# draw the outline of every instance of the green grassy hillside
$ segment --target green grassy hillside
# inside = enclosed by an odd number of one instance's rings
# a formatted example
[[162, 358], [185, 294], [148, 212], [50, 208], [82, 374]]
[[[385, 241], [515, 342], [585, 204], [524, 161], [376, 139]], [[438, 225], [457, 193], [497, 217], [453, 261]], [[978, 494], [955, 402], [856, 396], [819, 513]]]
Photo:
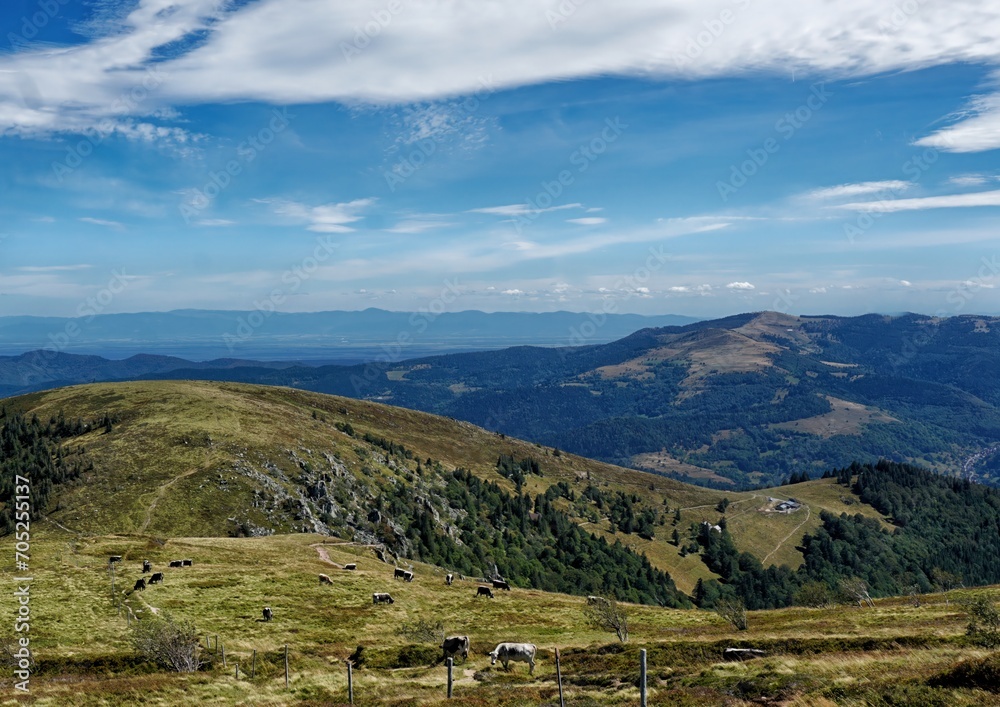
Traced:
[[[43, 522], [36, 527], [32, 544], [32, 642], [36, 663], [30, 689], [36, 705], [340, 705], [347, 699], [345, 660], [363, 646], [360, 666], [354, 672], [356, 705], [551, 705], [558, 699], [553, 649], [560, 648], [567, 705], [637, 705], [638, 650], [648, 649], [651, 705], [1000, 705], [995, 659], [965, 640], [965, 616], [956, 602], [969, 592], [924, 596], [918, 608], [905, 599], [878, 600], [873, 610], [850, 607], [750, 612], [748, 631], [736, 633], [713, 612], [628, 606], [632, 636], [626, 645], [590, 627], [583, 618], [584, 598], [515, 588], [491, 600], [474, 598], [476, 582], [459, 580], [447, 588], [440, 569], [415, 562], [416, 579], [410, 585], [392, 579], [392, 566], [377, 560], [371, 548], [307, 534], [249, 538], [175, 538], [156, 540], [133, 536], [76, 534]], [[140, 618], [164, 611], [195, 623], [203, 647], [218, 640], [221, 650], [202, 650], [203, 671], [184, 675], [160, 670], [135, 658], [129, 644], [128, 609]], [[440, 661], [439, 640], [406, 631], [421, 622], [472, 638], [472, 655], [456, 667], [455, 700], [445, 700], [446, 671]], [[508, 673], [490, 665], [486, 653], [501, 640], [531, 641], [540, 649], [534, 677], [519, 663]], [[164, 583], [134, 594], [121, 591], [139, 577], [143, 558], [167, 574]], [[721, 651], [731, 645], [767, 650], [766, 657], [744, 663], [725, 663]], [[947, 680], [965, 663], [990, 689]], [[112, 596], [106, 558], [113, 553], [124, 556], [116, 575], [118, 591]], [[391, 591], [395, 604], [374, 606], [371, 593]], [[192, 558], [193, 568], [170, 569], [163, 566], [174, 558]], [[291, 686], [284, 686], [283, 651], [289, 645]], [[258, 620], [265, 604], [274, 610], [271, 623]], [[14, 602], [6, 591], [0, 605], [9, 616]], [[247, 677], [254, 650], [257, 654], [255, 677]], [[333, 585], [320, 585], [318, 573], [331, 575]], [[980, 594], [1000, 599], [1000, 590], [979, 590]], [[337, 567], [356, 562], [354, 573]], [[17, 701], [7, 690], [2, 704]], [[11, 587], [12, 577], [5, 571], [2, 582]]]
[[[68, 387], [9, 400], [5, 407], [44, 419], [54, 416], [92, 420], [108, 414], [116, 420], [109, 434], [102, 427], [65, 442], [70, 448], [82, 447], [95, 468], [76, 481], [62, 487], [48, 517], [75, 532], [136, 534], [145, 537], [258, 535], [273, 532], [316, 532], [353, 540], [377, 541], [384, 529], [368, 518], [377, 498], [403, 485], [429, 495], [440, 494], [441, 474], [461, 466], [513, 493], [515, 484], [496, 470], [499, 456], [537, 460], [543, 475], [527, 474], [521, 492], [533, 497], [562, 482], [578, 500], [590, 485], [607, 495], [621, 492], [634, 500], [635, 513], [655, 514], [651, 539], [613, 528], [606, 509], [557, 497], [555, 503], [589, 531], [645, 554], [655, 566], [668, 571], [681, 591], [690, 592], [698, 579], [713, 576], [695, 554], [683, 556], [670, 541], [674, 527], [687, 534], [692, 524], [719, 521], [718, 502], [728, 498], [730, 529], [739, 548], [778, 564], [799, 565], [803, 558], [795, 548], [802, 535], [818, 527], [821, 510], [860, 512], [881, 518], [870, 506], [844, 505], [845, 490], [824, 479], [756, 493], [719, 492], [595, 461], [488, 432], [464, 422], [385, 405], [276, 387], [180, 381], [156, 381]], [[805, 504], [791, 515], [767, 512], [767, 496], [793, 493]], [[403, 446], [412, 458], [392, 453], [364, 439], [364, 434]]]

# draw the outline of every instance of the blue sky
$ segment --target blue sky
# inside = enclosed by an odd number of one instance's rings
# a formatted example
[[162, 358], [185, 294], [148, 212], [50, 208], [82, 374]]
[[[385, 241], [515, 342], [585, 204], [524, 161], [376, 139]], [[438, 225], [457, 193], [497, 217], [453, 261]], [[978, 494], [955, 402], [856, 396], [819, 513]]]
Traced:
[[414, 311], [445, 300], [449, 309], [611, 311], [715, 316], [764, 308], [794, 313], [924, 312], [933, 314], [1000, 313], [1000, 73], [1000, 5], [986, 2], [718, 2], [554, 0], [449, 3], [396, 1], [16, 0], [0, 8], [0, 314], [74, 315], [97, 300], [102, 312], [127, 312], [195, 308], [306, 311], [375, 307]]

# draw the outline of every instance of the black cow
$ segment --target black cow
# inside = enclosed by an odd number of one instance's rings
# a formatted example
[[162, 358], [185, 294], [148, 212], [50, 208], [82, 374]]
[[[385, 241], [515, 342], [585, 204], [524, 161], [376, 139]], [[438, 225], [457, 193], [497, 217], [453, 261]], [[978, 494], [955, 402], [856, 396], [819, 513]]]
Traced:
[[140, 578], [136, 580], [133, 588], [133, 592], [136, 591], [143, 591], [146, 587], [146, 582], [144, 578]]
[[407, 570], [397, 567], [394, 570], [394, 579], [405, 579], [405, 577]]
[[123, 556], [119, 555], [112, 555], [110, 556], [109, 557], [109, 564], [118, 563], [116, 562], [121, 562]]
[[142, 564], [142, 572], [147, 573], [152, 571], [152, 563], [148, 560], [144, 560]]
[[481, 585], [477, 587], [477, 598], [480, 596], [486, 596], [492, 599], [494, 595], [491, 587]]
[[164, 576], [162, 572], [157, 572], [152, 574], [149, 580], [148, 584], [150, 585], [164, 582]]
[[182, 561], [182, 566], [187, 567], [193, 566], [193, 560], [189, 559], [185, 559], [183, 560]]
[[272, 620], [273, 613], [270, 607], [264, 607], [262, 611], [263, 619], [268, 622]]
[[453, 583], [454, 579], [454, 575], [451, 573], [447, 574], [446, 573], [445, 581], [447, 586], [451, 586]]
[[507, 590], [505, 591], [510, 591], [510, 587], [508, 583], [504, 580], [493, 579], [492, 582], [493, 588], [498, 589]]
[[356, 570], [356, 563], [349, 563], [344, 565], [343, 569], [352, 571]]
[[182, 560], [174, 560], [169, 562], [169, 567], [172, 568], [178, 568], [183, 566]]
[[414, 577], [414, 573], [411, 571], [405, 571], [403, 577], [404, 581], [408, 582], [412, 582]]
[[465, 661], [467, 660], [470, 647], [470, 640], [468, 636], [454, 636], [443, 639], [442, 647], [444, 654], [444, 658], [460, 653]]
[[392, 604], [395, 602], [389, 593], [377, 592], [373, 594], [373, 604], [385, 603]]

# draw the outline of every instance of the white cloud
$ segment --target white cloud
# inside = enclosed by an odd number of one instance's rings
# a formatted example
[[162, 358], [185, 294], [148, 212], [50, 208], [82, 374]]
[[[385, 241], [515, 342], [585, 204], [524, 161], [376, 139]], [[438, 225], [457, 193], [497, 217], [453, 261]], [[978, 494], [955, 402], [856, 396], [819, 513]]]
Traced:
[[574, 203], [543, 208], [533, 207], [525, 202], [520, 204], [514, 204], [490, 207], [485, 207], [468, 210], [467, 213], [478, 213], [511, 217], [535, 215], [542, 213], [571, 209], [576, 209], [583, 208], [582, 204], [578, 203]]
[[354, 232], [354, 228], [349, 225], [365, 218], [359, 212], [374, 204], [377, 200], [373, 198], [365, 198], [343, 203], [310, 206], [302, 203], [280, 199], [259, 199], [258, 202], [270, 205], [274, 213], [288, 218], [295, 222], [307, 224], [307, 229], [314, 232], [329, 233], [345, 233]]
[[679, 293], [686, 293], [691, 291], [691, 288], [686, 286], [672, 286], [667, 289], [668, 292]]
[[905, 280], [899, 280], [899, 284], [903, 286], [904, 287], [911, 287], [912, 285], [911, 281]]
[[199, 226], [210, 227], [222, 227], [234, 225], [237, 222], [227, 219], [203, 219], [195, 222], [195, 224]]
[[502, 294], [512, 296], [518, 296], [524, 294], [523, 290], [517, 289], [508, 289], [502, 291]]
[[753, 290], [756, 288], [752, 283], [744, 281], [738, 281], [736, 282], [731, 282], [726, 285], [726, 288], [733, 290]]
[[79, 221], [95, 225], [116, 228], [123, 228], [123, 224], [117, 221], [101, 219], [89, 217], [80, 217]]
[[935, 148], [945, 152], [963, 153], [984, 151], [1000, 148], [1000, 93], [975, 97], [971, 102], [969, 108], [956, 116], [958, 122], [920, 139], [916, 140], [914, 144], [918, 146]]
[[417, 234], [432, 230], [444, 229], [456, 225], [451, 222], [439, 220], [404, 219], [392, 227], [387, 229], [388, 232], [402, 234]]
[[567, 219], [568, 223], [587, 226], [605, 224], [608, 220], [607, 218], [599, 217], [580, 217], [582, 218]]
[[1000, 190], [906, 199], [892, 199], [868, 202], [855, 202], [839, 205], [833, 208], [866, 212], [892, 212], [942, 208], [980, 207], [987, 206], [1000, 206]]
[[821, 200], [829, 200], [887, 191], [896, 192], [905, 190], [912, 186], [911, 182], [896, 180], [884, 180], [845, 184], [813, 190], [805, 194], [806, 198]]
[[810, 289], [809, 292], [813, 294], [822, 294], [827, 292], [827, 288], [822, 286], [820, 287], [815, 287]]
[[[135, 139], [186, 139], [181, 128], [155, 124], [170, 120], [174, 106], [243, 101], [296, 104], [336, 101], [393, 104], [426, 101], [554, 81], [616, 75], [695, 79], [761, 72], [839, 78], [962, 63], [996, 66], [1000, 52], [1000, 6], [996, 3], [926, 3], [896, 23], [899, 8], [889, 2], [857, 0], [824, 3], [777, 0], [752, 5], [721, 0], [620, 0], [615, 3], [542, 3], [532, 0], [405, 3], [393, 14], [383, 0], [263, 0], [239, 4], [221, 0], [138, 0], [113, 32], [106, 28], [87, 43], [63, 47], [39, 46], [0, 57], [0, 130], [26, 134], [84, 130], [103, 122]], [[918, 140], [916, 144], [959, 152], [1000, 148], [1000, 95], [978, 96], [956, 122]], [[413, 135], [449, 130], [449, 118], [431, 113], [413, 121]], [[705, 44], [706, 24], [725, 9], [735, 18], [721, 27], [721, 35]], [[150, 60], [168, 46], [172, 56], [154, 64]], [[378, 24], [377, 37], [358, 29]], [[159, 137], [159, 128], [181, 132]], [[189, 41], [204, 32], [204, 42]]]
[[50, 266], [23, 266], [16, 269], [22, 272], [41, 273], [57, 272], [76, 271], [90, 269], [93, 265], [85, 264], [76, 264], [74, 265]]
[[985, 175], [977, 174], [971, 174], [967, 175], [957, 175], [949, 178], [948, 182], [953, 185], [961, 187], [965, 187], [982, 186], [987, 183], [988, 179]]

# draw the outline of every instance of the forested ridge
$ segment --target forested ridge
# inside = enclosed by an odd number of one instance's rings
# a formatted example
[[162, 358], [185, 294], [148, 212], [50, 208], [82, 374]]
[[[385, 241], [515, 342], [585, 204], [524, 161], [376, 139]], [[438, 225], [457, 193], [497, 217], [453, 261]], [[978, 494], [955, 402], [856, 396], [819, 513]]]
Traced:
[[754, 555], [738, 552], [723, 520], [721, 531], [705, 525], [691, 531], [707, 566], [721, 575], [722, 581], [699, 582], [693, 599], [701, 606], [711, 606], [723, 596], [739, 596], [749, 608], [773, 608], [808, 602], [803, 589], [822, 587], [830, 598], [838, 593], [844, 580], [852, 578], [863, 579], [873, 596], [928, 592], [954, 584], [977, 585], [1000, 583], [1000, 491], [963, 480], [942, 477], [914, 466], [882, 460], [874, 464], [854, 464], [828, 473], [863, 501], [891, 518], [894, 527], [888, 531], [877, 520], [860, 515], [821, 513], [823, 524], [815, 533], [804, 535], [800, 544], [805, 561], [795, 572], [786, 567], [764, 567]]

